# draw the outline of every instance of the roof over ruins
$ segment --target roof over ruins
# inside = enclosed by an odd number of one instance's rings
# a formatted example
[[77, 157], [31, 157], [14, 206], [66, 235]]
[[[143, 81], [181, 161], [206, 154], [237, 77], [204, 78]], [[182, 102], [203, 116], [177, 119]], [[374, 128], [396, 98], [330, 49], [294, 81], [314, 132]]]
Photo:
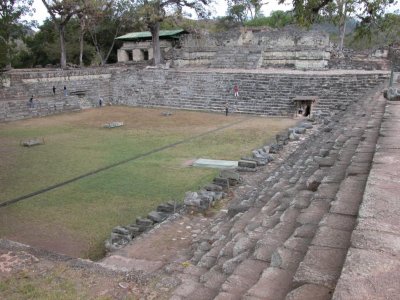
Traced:
[[[151, 33], [149, 31], [146, 31], [142, 32], [132, 32], [116, 38], [117, 40], [128, 41], [132, 41], [147, 40], [152, 39]], [[160, 38], [167, 38], [178, 39], [181, 34], [188, 33], [186, 30], [182, 29], [176, 29], [172, 30], [160, 30], [159, 34]]]

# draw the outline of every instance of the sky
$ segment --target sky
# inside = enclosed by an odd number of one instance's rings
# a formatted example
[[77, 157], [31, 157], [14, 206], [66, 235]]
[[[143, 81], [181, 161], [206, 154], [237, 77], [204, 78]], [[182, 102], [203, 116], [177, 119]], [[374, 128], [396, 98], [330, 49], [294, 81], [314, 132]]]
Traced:
[[[41, 0], [34, 0], [33, 6], [36, 10], [32, 18], [29, 18], [29, 20], [37, 20], [40, 26], [48, 16], [48, 14]], [[285, 11], [291, 9], [291, 4], [287, 5], [288, 4], [283, 4], [279, 5], [277, 0], [270, 0], [269, 3], [263, 6], [262, 10], [265, 16], [269, 16], [272, 11], [281, 10]], [[227, 7], [226, 0], [216, 0], [216, 5], [214, 5], [215, 10], [214, 13], [215, 16], [221, 16], [225, 15]]]

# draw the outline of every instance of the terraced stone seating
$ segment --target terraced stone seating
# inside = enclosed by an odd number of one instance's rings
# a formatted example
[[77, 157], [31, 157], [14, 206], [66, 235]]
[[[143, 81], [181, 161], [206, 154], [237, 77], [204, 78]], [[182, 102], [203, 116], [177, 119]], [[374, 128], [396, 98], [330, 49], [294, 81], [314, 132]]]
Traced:
[[300, 144], [295, 152], [249, 192], [247, 196], [234, 199], [226, 213], [221, 212], [218, 218], [204, 230], [192, 244], [192, 255], [189, 268], [175, 268], [176, 272], [170, 275], [180, 279], [181, 284], [174, 289], [172, 299], [331, 299], [341, 272], [350, 244], [350, 237], [355, 225], [359, 206], [362, 199], [378, 135], [385, 104], [384, 99], [376, 95], [368, 99], [361, 99], [345, 111], [335, 115], [310, 136], [308, 142]]

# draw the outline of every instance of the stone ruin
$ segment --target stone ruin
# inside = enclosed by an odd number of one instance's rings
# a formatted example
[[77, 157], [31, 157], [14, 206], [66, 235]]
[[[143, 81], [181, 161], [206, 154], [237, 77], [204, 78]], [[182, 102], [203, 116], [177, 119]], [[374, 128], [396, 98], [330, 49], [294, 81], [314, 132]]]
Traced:
[[282, 30], [278, 30], [269, 28], [245, 28], [240, 31], [234, 31], [212, 34], [197, 34], [185, 35], [181, 37], [180, 49], [171, 49], [165, 60], [171, 60], [171, 66], [175, 66], [179, 67], [191, 65], [200, 66], [207, 66], [213, 68], [224, 68], [255, 69], [273, 67], [288, 67], [298, 69], [324, 69], [328, 67], [328, 62], [330, 58], [330, 46], [328, 34], [321, 31], [306, 31], [290, 27]]
[[124, 122], [114, 121], [113, 122], [107, 123], [103, 125], [103, 128], [114, 128], [124, 126]]
[[23, 140], [20, 142], [21, 146], [27, 147], [38, 146], [36, 145], [41, 145], [45, 144], [45, 141], [43, 137], [41, 138], [32, 138], [24, 140]]

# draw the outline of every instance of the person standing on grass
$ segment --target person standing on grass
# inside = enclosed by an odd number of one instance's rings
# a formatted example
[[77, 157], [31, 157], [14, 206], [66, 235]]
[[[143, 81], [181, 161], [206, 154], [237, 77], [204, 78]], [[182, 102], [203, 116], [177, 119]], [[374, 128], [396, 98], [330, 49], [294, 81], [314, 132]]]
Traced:
[[56, 87], [53, 85], [52, 89], [54, 97], [56, 94]]
[[228, 116], [229, 106], [228, 107], [228, 102], [226, 102], [225, 105], [225, 115]]
[[235, 97], [239, 97], [239, 89], [237, 84], [235, 84], [234, 87], [233, 91], [234, 89], [234, 95]]

